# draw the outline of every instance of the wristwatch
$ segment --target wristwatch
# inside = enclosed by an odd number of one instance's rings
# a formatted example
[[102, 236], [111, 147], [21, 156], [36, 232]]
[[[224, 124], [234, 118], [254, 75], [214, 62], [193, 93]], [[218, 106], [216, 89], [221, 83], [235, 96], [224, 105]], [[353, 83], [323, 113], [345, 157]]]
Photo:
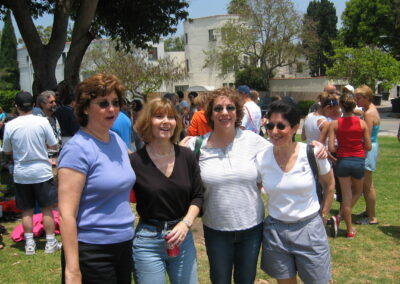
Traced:
[[192, 223], [190, 221], [182, 219], [184, 220], [180, 221], [182, 222], [189, 228], [187, 229], [191, 229]]

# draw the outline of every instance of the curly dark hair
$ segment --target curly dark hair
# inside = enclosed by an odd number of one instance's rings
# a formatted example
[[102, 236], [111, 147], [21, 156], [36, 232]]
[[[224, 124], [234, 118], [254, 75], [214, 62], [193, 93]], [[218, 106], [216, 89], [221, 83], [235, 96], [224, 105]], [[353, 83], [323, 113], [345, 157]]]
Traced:
[[221, 88], [213, 91], [208, 94], [210, 96], [209, 99], [207, 107], [206, 105], [205, 115], [208, 123], [211, 128], [214, 129], [214, 123], [211, 119], [213, 112], [214, 104], [215, 100], [219, 97], [226, 97], [235, 105], [236, 109], [236, 115], [235, 128], [240, 127], [243, 116], [243, 107], [240, 94], [234, 89], [226, 87], [225, 88]]
[[92, 100], [100, 96], [103, 97], [108, 95], [115, 91], [117, 95], [120, 105], [122, 104], [124, 97], [124, 92], [125, 90], [120, 80], [116, 76], [99, 73], [90, 77], [79, 83], [76, 89], [75, 95], [76, 99], [75, 114], [77, 118], [79, 125], [85, 127], [88, 122], [88, 117], [85, 113], [85, 111], [89, 106]]

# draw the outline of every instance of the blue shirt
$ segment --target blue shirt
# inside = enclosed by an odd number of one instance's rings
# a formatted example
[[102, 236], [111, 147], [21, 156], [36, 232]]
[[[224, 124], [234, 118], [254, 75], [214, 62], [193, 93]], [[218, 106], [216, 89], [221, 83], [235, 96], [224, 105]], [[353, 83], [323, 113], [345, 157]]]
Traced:
[[79, 130], [66, 144], [62, 149], [59, 158], [59, 163], [58, 168], [70, 168], [78, 171], [86, 175], [86, 182], [81, 196], [77, 218], [78, 241], [93, 244], [106, 244], [117, 243], [132, 240], [134, 233], [133, 229], [134, 217], [130, 206], [129, 199], [130, 191], [135, 183], [136, 177], [130, 163], [126, 146], [116, 133], [110, 131], [110, 141], [107, 143], [100, 141], [83, 131]]
[[131, 122], [127, 115], [120, 111], [119, 114], [112, 127], [111, 130], [115, 131], [122, 139], [125, 143], [129, 150], [130, 149], [131, 149], [132, 126]]

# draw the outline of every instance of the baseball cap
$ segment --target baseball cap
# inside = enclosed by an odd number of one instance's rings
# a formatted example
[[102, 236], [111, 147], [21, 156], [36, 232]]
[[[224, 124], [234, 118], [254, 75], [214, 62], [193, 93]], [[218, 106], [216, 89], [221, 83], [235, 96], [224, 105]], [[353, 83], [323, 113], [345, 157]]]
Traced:
[[34, 101], [33, 96], [31, 93], [27, 92], [21, 92], [17, 94], [15, 98], [15, 104], [19, 107], [28, 107], [33, 106]]
[[250, 93], [250, 88], [246, 85], [242, 85], [238, 87], [237, 90], [239, 93], [245, 93], [247, 95], [251, 94]]
[[342, 87], [348, 90], [352, 93], [354, 93], [354, 87], [349, 84], [348, 85], [344, 85], [346, 86]]

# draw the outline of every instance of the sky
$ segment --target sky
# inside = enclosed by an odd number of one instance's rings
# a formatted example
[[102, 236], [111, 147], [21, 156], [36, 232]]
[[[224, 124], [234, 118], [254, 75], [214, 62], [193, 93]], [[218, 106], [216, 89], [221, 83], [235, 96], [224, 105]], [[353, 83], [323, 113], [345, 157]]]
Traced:
[[[189, 11], [189, 18], [194, 18], [210, 16], [214, 15], [227, 14], [227, 7], [230, 1], [231, 0], [188, 0], [189, 4], [188, 13]], [[341, 25], [340, 16], [345, 8], [345, 4], [346, 0], [330, 0], [335, 6], [337, 12], [338, 18], [338, 29]], [[292, 0], [294, 3], [297, 10], [303, 15], [306, 11], [310, 0]], [[52, 24], [52, 16], [47, 15], [35, 21], [35, 24], [38, 25], [47, 26]], [[183, 23], [178, 24], [176, 36], [183, 35]], [[17, 27], [15, 23], [14, 23], [17, 39], [20, 38], [20, 35]], [[4, 28], [3, 27], [3, 23], [4, 22], [0, 21], [0, 29]]]

